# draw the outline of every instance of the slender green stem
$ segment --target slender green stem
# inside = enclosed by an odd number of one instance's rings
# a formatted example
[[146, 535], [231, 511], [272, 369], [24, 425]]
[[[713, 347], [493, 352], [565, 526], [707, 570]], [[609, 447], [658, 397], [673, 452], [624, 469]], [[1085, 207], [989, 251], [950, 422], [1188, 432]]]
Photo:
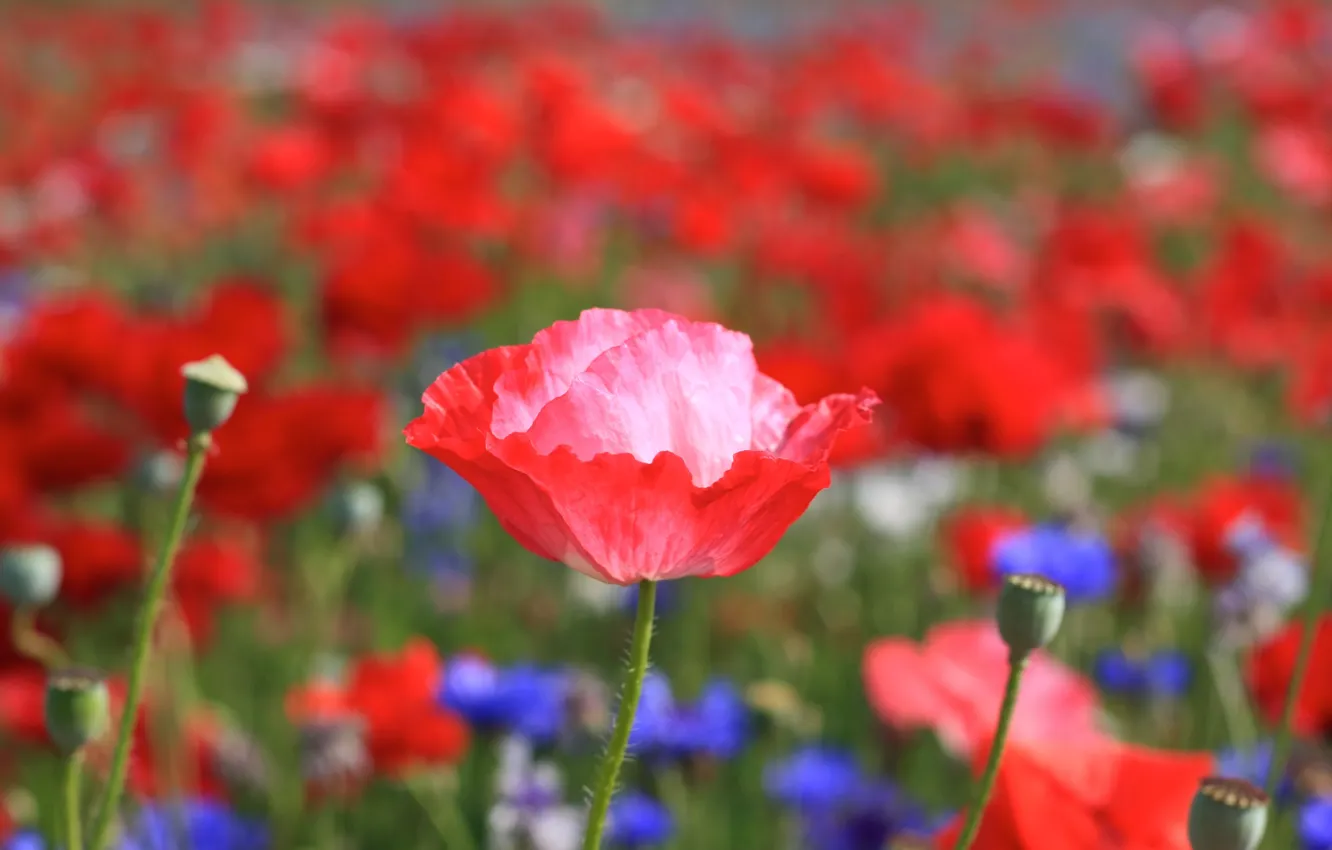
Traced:
[[420, 805], [444, 847], [450, 850], [474, 850], [477, 846], [460, 809], [455, 791], [423, 782], [419, 779], [409, 778], [404, 782], [404, 786]]
[[36, 626], [36, 611], [30, 608], [19, 608], [11, 615], [11, 638], [15, 648], [21, 654], [39, 663], [48, 670], [53, 670], [68, 666], [70, 659], [60, 643], [39, 631]]
[[64, 823], [66, 850], [83, 850], [81, 826], [81, 812], [83, 757], [82, 752], [75, 752], [64, 761]]
[[993, 790], [1012, 719], [1015, 712], [1021, 679], [1027, 663], [1027, 657], [1011, 659], [1009, 672], [996, 728], [985, 768], [967, 815], [964, 827], [954, 846], [954, 850], [967, 850], [977, 835], [985, 809]]
[[92, 850], [102, 850], [106, 847], [126, 780], [133, 731], [143, 692], [154, 630], [170, 580], [171, 569], [182, 540], [194, 495], [211, 442], [211, 434], [205, 433], [191, 436], [188, 442], [185, 468], [173, 506], [168, 530], [149, 578], [145, 597], [138, 611], [133, 641], [131, 667], [108, 779], [101, 797], [92, 832]]
[[1221, 707], [1229, 744], [1243, 751], [1251, 747], [1257, 739], [1256, 723], [1251, 705], [1233, 653], [1227, 649], [1215, 648], [1207, 652], [1208, 665]]
[[627, 751], [630, 735], [648, 666], [656, 596], [656, 582], [642, 581], [638, 587], [637, 609], [630, 651], [629, 667], [610, 742], [599, 769], [582, 850], [599, 850], [611, 799], [617, 782], [619, 770]]
[[1332, 571], [1325, 566], [1329, 527], [1332, 523], [1332, 483], [1323, 498], [1323, 511], [1310, 561], [1311, 587], [1302, 616], [1302, 637], [1293, 673], [1288, 685], [1280, 723], [1276, 731], [1271, 760], [1265, 783], [1265, 790], [1269, 796], [1273, 796], [1289, 755], [1293, 735], [1292, 724], [1295, 707], [1307, 673], [1323, 607], [1329, 594], [1329, 581], [1332, 577]]

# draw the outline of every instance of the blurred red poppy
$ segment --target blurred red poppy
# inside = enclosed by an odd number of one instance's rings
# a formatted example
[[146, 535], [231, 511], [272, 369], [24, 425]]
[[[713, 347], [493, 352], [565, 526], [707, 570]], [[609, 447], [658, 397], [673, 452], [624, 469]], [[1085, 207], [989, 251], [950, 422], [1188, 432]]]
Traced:
[[[1134, 850], [1190, 850], [1185, 828], [1189, 806], [1200, 781], [1213, 770], [1214, 758], [1210, 753], [1166, 752], [1103, 739], [1089, 742], [1069, 743], [1010, 742], [1005, 751], [993, 793], [972, 850], [1068, 850], [1072, 848], [1119, 847]], [[961, 827], [961, 816], [938, 836], [936, 846], [944, 850], [953, 846]], [[976, 751], [972, 765], [978, 774], [983, 768], [987, 753]]]
[[469, 731], [461, 719], [439, 706], [437, 698], [444, 667], [434, 645], [423, 639], [413, 639], [397, 654], [362, 656], [353, 663], [344, 684], [316, 683], [288, 694], [288, 712], [298, 719], [333, 719], [355, 715], [365, 722], [366, 744], [377, 772], [395, 777], [416, 768], [453, 764], [460, 760], [468, 745]]
[[[1299, 648], [1303, 634], [1303, 623], [1294, 622], [1250, 651], [1246, 666], [1246, 677], [1254, 702], [1262, 716], [1271, 723], [1279, 723], [1284, 707], [1288, 688], [1293, 676]], [[1291, 725], [1296, 734], [1314, 736], [1326, 733], [1332, 726], [1332, 641], [1332, 615], [1323, 615], [1317, 623], [1309, 669], [1297, 696]]]
[[993, 561], [994, 548], [1005, 536], [1030, 524], [1029, 520], [1019, 511], [1010, 508], [973, 506], [959, 510], [944, 522], [942, 532], [950, 564], [966, 591], [973, 593], [987, 593], [997, 587]]

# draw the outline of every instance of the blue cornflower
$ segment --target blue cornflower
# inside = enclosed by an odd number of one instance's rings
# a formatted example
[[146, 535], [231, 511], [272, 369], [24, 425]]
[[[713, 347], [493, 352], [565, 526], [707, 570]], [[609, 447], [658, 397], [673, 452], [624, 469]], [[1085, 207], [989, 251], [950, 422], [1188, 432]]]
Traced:
[[1250, 450], [1248, 466], [1250, 474], [1260, 477], [1287, 479], [1293, 478], [1301, 464], [1297, 448], [1290, 443], [1274, 440], [1263, 440], [1254, 445]]
[[1118, 695], [1137, 697], [1180, 697], [1188, 690], [1192, 677], [1192, 667], [1187, 655], [1176, 650], [1163, 650], [1145, 657], [1130, 656], [1120, 649], [1107, 649], [1097, 655], [1094, 665], [1094, 677], [1103, 690]]
[[776, 801], [788, 807], [806, 811], [825, 810], [847, 801], [861, 786], [860, 769], [850, 752], [823, 747], [811, 746], [799, 750], [781, 761], [768, 766], [764, 774], [764, 787], [767, 794]]
[[534, 665], [517, 665], [506, 669], [496, 667], [486, 660], [472, 656], [458, 656], [447, 666], [439, 695], [440, 702], [462, 716], [477, 728], [495, 731], [504, 730], [521, 736], [535, 743], [553, 743], [567, 728], [571, 676], [565, 671], [540, 668]]
[[906, 797], [900, 790], [887, 782], [862, 779], [845, 798], [832, 807], [806, 810], [804, 814], [804, 829], [808, 845], [826, 850], [882, 850], [895, 838], [907, 835], [918, 836], [930, 834], [934, 828], [933, 822], [921, 807]]
[[[657, 594], [655, 602], [655, 611], [658, 616], [669, 614], [678, 606], [681, 588], [679, 588], [679, 579], [659, 582], [657, 586]], [[638, 603], [639, 586], [635, 584], [625, 587], [621, 597], [621, 609], [631, 613], [635, 611]]]
[[717, 679], [708, 683], [694, 703], [679, 703], [673, 697], [669, 683], [663, 675], [652, 673], [646, 680], [630, 738], [630, 744], [635, 752], [649, 758], [682, 759], [701, 756], [727, 760], [739, 754], [748, 738], [750, 726], [749, 708], [738, 690], [728, 681]]
[[[164, 804], [152, 804], [143, 809], [114, 846], [115, 850], [185, 850], [175, 840], [177, 825], [183, 823], [185, 830], [185, 845], [192, 850], [266, 850], [269, 845], [268, 829], [261, 824], [240, 817], [220, 802], [204, 800], [193, 800], [182, 803], [179, 813]], [[3, 844], [3, 850], [43, 850], [45, 845], [40, 835], [31, 831], [23, 831], [16, 834]]]
[[1332, 799], [1322, 797], [1309, 800], [1301, 808], [1299, 814], [1299, 836], [1303, 850], [1332, 850]]
[[994, 548], [992, 568], [1001, 576], [1026, 573], [1037, 574], [1062, 584], [1071, 603], [1093, 602], [1107, 597], [1114, 589], [1117, 577], [1113, 552], [1106, 540], [1097, 534], [1065, 524], [1049, 523], [1034, 526], [1005, 536]]
[[[215, 801], [197, 800], [186, 803], [183, 808], [187, 845], [194, 850], [265, 850], [269, 844], [268, 830], [260, 824], [239, 817], [223, 804]], [[128, 831], [121, 843], [121, 850], [180, 850], [174, 840], [177, 814], [164, 805], [153, 805], [142, 810], [136, 823]]]
[[[1227, 747], [1216, 753], [1216, 773], [1221, 776], [1246, 780], [1260, 787], [1264, 787], [1273, 757], [1273, 745], [1271, 741], [1263, 740], [1244, 750]], [[1277, 800], [1288, 800], [1294, 793], [1294, 781], [1288, 773], [1280, 778], [1277, 789]]]
[[1152, 654], [1146, 661], [1146, 678], [1147, 690], [1152, 696], [1177, 698], [1185, 695], [1191, 685], [1193, 674], [1192, 664], [1187, 654], [1178, 650], [1161, 650]]
[[640, 848], [660, 845], [669, 840], [674, 830], [673, 818], [669, 810], [659, 802], [641, 793], [631, 792], [617, 796], [610, 807], [607, 826], [607, 843], [625, 848]]

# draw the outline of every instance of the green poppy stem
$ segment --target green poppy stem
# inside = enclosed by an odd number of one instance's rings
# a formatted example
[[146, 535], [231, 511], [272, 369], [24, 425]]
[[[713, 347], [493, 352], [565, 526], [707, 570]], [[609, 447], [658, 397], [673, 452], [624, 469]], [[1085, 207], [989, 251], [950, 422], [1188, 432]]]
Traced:
[[103, 850], [107, 845], [126, 779], [131, 745], [138, 709], [141, 703], [154, 631], [170, 581], [172, 567], [183, 537], [193, 499], [212, 440], [209, 432], [192, 435], [188, 441], [184, 472], [174, 501], [168, 530], [149, 578], [145, 597], [138, 611], [133, 642], [131, 667], [108, 779], [101, 797], [92, 831], [91, 850]]
[[1269, 797], [1273, 797], [1290, 753], [1293, 735], [1292, 722], [1295, 709], [1309, 665], [1323, 607], [1329, 594], [1329, 581], [1332, 577], [1332, 570], [1327, 569], [1325, 564], [1330, 525], [1332, 525], [1332, 483], [1323, 498], [1323, 511], [1310, 561], [1311, 586], [1302, 615], [1302, 635], [1294, 670], [1288, 685], [1280, 723], [1276, 731], [1271, 761], [1263, 788]]
[[83, 756], [81, 752], [75, 752], [65, 759], [64, 768], [64, 834], [66, 850], [83, 850], [81, 826], [81, 810], [83, 763]]
[[1021, 680], [1028, 658], [1024, 656], [1019, 658], [1012, 658], [996, 728], [986, 764], [978, 787], [968, 812], [964, 826], [954, 846], [954, 850], [967, 850], [976, 838], [986, 806], [992, 793], [1017, 702]]
[[39, 631], [36, 626], [36, 610], [25, 607], [14, 611], [11, 618], [11, 639], [14, 646], [19, 653], [39, 663], [48, 670], [56, 670], [69, 666], [69, 656], [58, 642]]
[[599, 850], [611, 799], [616, 786], [620, 768], [627, 751], [632, 727], [649, 663], [649, 653], [655, 613], [656, 583], [651, 581], [641, 581], [638, 587], [637, 609], [630, 651], [629, 667], [610, 742], [599, 769], [582, 850]]
[[458, 800], [456, 780], [444, 783], [411, 777], [404, 781], [404, 787], [418, 802], [445, 848], [460, 850], [474, 850], [477, 846]]

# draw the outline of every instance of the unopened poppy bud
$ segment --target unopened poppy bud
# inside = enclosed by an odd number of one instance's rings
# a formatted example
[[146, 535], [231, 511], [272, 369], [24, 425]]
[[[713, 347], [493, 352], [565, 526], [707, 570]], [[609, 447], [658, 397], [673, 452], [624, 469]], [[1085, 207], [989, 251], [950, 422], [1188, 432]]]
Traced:
[[45, 720], [48, 734], [57, 747], [66, 754], [74, 753], [103, 735], [109, 724], [109, 697], [104, 678], [96, 671], [74, 668], [54, 672], [48, 675], [45, 698]]
[[1268, 816], [1269, 798], [1263, 791], [1245, 780], [1219, 777], [1209, 777], [1203, 780], [1191, 804], [1188, 819], [1188, 836], [1192, 850], [1256, 850], [1264, 835]]
[[249, 389], [245, 377], [220, 355], [214, 355], [205, 359], [185, 364], [180, 371], [186, 381], [183, 404], [185, 417], [193, 434], [211, 433], [226, 422], [232, 414], [240, 396]]
[[1007, 577], [999, 594], [997, 616], [998, 629], [1014, 660], [1024, 658], [1037, 649], [1044, 647], [1054, 638], [1061, 624], [1066, 605], [1064, 589], [1061, 585], [1040, 575], [1030, 574], [1015, 574]]
[[331, 518], [339, 534], [354, 537], [363, 536], [377, 530], [384, 513], [384, 499], [382, 491], [377, 487], [366, 482], [353, 482], [337, 489], [333, 494], [329, 504]]
[[36, 608], [50, 603], [58, 593], [62, 575], [62, 560], [59, 552], [50, 546], [40, 544], [9, 545], [0, 552], [0, 595], [18, 608]]

